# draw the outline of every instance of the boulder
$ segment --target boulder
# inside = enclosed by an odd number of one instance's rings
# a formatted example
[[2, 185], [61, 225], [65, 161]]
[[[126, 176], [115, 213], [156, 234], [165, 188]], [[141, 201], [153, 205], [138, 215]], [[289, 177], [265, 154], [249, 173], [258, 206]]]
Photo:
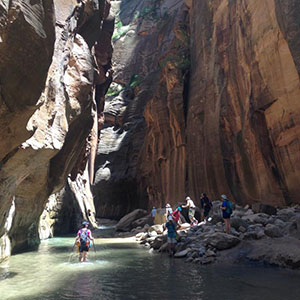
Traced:
[[207, 237], [205, 242], [218, 250], [222, 250], [231, 248], [237, 245], [240, 241], [240, 239], [232, 235], [224, 233], [218, 232], [214, 233]]
[[296, 214], [293, 208], [284, 208], [286, 209], [282, 209], [277, 212], [277, 214], [278, 218], [285, 222], [290, 220], [292, 218], [296, 216]]
[[256, 213], [258, 214], [247, 215], [242, 217], [242, 219], [251, 224], [259, 224], [266, 225], [268, 221], [269, 216], [266, 214], [260, 213]]
[[155, 232], [158, 234], [162, 234], [164, 231], [163, 226], [158, 224], [156, 225], [151, 226], [148, 230], [149, 233], [154, 231]]
[[262, 213], [270, 215], [275, 215], [277, 213], [277, 209], [273, 206], [267, 204], [259, 203], [256, 203], [252, 204], [252, 209], [254, 213]]
[[117, 231], [125, 231], [123, 232], [129, 231], [133, 228], [133, 224], [132, 223], [136, 220], [146, 216], [149, 213], [145, 210], [141, 209], [137, 209], [135, 210], [121, 218], [119, 222], [117, 223], [116, 228]]
[[132, 222], [132, 226], [135, 227], [139, 227], [139, 226], [143, 227], [147, 224], [152, 224], [153, 222], [152, 218], [149, 214], [149, 216], [144, 217], [136, 220]]
[[238, 227], [242, 227], [247, 229], [249, 225], [247, 221], [239, 217], [233, 217], [230, 219], [231, 227], [232, 227], [237, 230], [240, 228]]
[[179, 252], [175, 253], [174, 257], [179, 258], [185, 257], [187, 254], [189, 250], [188, 249], [184, 249], [186, 250], [183, 250]]
[[283, 234], [280, 228], [275, 225], [269, 224], [267, 224], [265, 228], [264, 233], [268, 236], [274, 238], [278, 238], [283, 236]]
[[162, 244], [162, 246], [160, 247], [158, 251], [160, 252], [164, 252], [167, 251], [168, 245], [167, 241], [166, 243]]
[[160, 249], [165, 242], [166, 242], [166, 238], [165, 240], [164, 237], [160, 236], [161, 237], [157, 237], [153, 242], [151, 245], [151, 247], [155, 250], [156, 250]]
[[291, 222], [289, 223], [288, 228], [288, 234], [300, 240], [300, 218], [299, 216], [295, 216], [297, 217], [293, 218]]

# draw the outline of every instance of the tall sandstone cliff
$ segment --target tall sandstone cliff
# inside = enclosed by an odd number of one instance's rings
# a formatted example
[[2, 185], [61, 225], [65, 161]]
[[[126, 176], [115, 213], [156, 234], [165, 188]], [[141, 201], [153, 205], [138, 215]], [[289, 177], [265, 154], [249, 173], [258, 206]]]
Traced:
[[[0, 122], [1, 126], [0, 169], [0, 259], [16, 252], [36, 246], [39, 240], [38, 231], [39, 220], [48, 200], [49, 195], [58, 192], [65, 186], [67, 178], [71, 190], [76, 194], [76, 187], [81, 184], [83, 193], [85, 184], [89, 185], [89, 178], [86, 174], [87, 157], [93, 150], [94, 139], [93, 124], [98, 122], [97, 111], [104, 99], [105, 89], [95, 97], [95, 88], [100, 89], [105, 82], [109, 80], [102, 63], [98, 61], [97, 56], [103, 57], [107, 53], [101, 50], [102, 30], [109, 13], [109, 0], [88, 0], [79, 2], [68, 0], [48, 0], [38, 1], [21, 0], [0, 1]], [[79, 212], [87, 206], [94, 211], [93, 203], [90, 196], [87, 205], [78, 202]], [[83, 180], [84, 175], [88, 178]]]
[[173, 204], [183, 201], [186, 195], [190, 195], [198, 205], [201, 192], [205, 192], [213, 199], [219, 198], [220, 194], [225, 193], [236, 202], [242, 204], [260, 202], [281, 206], [299, 202], [300, 152], [299, 60], [300, 56], [299, 32], [300, 28], [300, 4], [295, 0], [288, 1], [272, 0], [261, 1], [251, 0], [187, 0], [127, 1], [112, 1], [112, 8], [116, 16], [116, 30], [114, 36], [114, 79], [106, 101], [104, 111], [106, 118], [98, 150], [94, 191], [98, 216], [117, 217], [138, 206], [146, 208], [155, 205]]

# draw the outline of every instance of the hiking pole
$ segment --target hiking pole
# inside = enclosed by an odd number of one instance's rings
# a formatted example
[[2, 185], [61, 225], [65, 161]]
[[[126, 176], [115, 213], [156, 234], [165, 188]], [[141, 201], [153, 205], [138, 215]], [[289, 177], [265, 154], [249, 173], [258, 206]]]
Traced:
[[70, 262], [71, 257], [74, 251], [74, 248], [76, 244], [76, 241], [75, 241], [73, 246], [72, 249], [71, 253], [70, 253], [68, 262]]

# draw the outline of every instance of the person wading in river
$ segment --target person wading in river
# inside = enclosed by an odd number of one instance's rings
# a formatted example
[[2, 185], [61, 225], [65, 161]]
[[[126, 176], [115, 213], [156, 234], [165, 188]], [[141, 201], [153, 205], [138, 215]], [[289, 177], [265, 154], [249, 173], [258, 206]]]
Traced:
[[168, 251], [170, 256], [173, 256], [174, 252], [174, 248], [176, 241], [176, 225], [174, 224], [172, 216], [168, 216], [168, 219], [164, 227], [167, 228], [168, 232], [167, 237], [168, 247]]
[[85, 221], [82, 223], [83, 227], [78, 231], [77, 236], [75, 241], [79, 246], [79, 261], [82, 262], [86, 262], [88, 252], [91, 244], [91, 240], [95, 240], [94, 239], [92, 236], [91, 232], [88, 228], [89, 223]]

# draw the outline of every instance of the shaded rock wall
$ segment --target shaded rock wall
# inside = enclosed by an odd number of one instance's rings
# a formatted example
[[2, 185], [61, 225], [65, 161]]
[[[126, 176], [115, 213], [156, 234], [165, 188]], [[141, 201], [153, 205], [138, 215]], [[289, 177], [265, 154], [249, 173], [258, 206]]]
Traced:
[[104, 111], [105, 121], [101, 134], [96, 161], [95, 183], [93, 189], [97, 214], [101, 216], [118, 218], [137, 207], [147, 208], [149, 199], [151, 204], [162, 205], [166, 199], [172, 201], [175, 196], [184, 197], [185, 168], [184, 123], [184, 79], [187, 67], [186, 57], [187, 53], [188, 35], [186, 31], [187, 15], [183, 1], [135, 1], [111, 1], [113, 13], [116, 17], [113, 39], [114, 43], [113, 66], [114, 72], [112, 85], [107, 94]]
[[160, 1], [124, 1], [112, 1], [112, 7], [116, 16], [116, 30], [114, 34], [114, 78], [106, 100], [104, 112], [106, 119], [99, 144], [94, 189], [98, 216], [118, 217], [137, 207], [149, 208], [153, 205], [162, 205], [167, 202], [173, 204], [182, 201], [187, 193], [199, 204], [200, 193], [204, 191], [214, 199], [224, 192], [239, 204], [260, 202], [281, 206], [299, 202], [299, 134], [299, 42], [297, 38], [299, 31], [299, 4], [295, 1], [231, 1], [227, 0], [183, 1], [170, 0]]
[[[39, 220], [50, 194], [59, 192], [65, 184], [69, 173], [75, 193], [78, 176], [84, 177], [90, 149], [90, 133], [94, 122], [97, 118], [97, 104], [93, 93], [101, 66], [97, 66], [91, 47], [97, 42], [101, 32], [102, 20], [108, 16], [109, 2], [104, 0], [99, 1], [87, 0], [76, 5], [76, 1], [50, 1], [12, 1], [8, 6], [0, 5], [2, 11], [6, 12], [7, 20], [1, 18], [0, 68], [1, 96], [1, 122], [6, 120], [9, 128], [5, 129], [5, 123], [2, 127], [1, 140], [3, 153], [0, 174], [0, 195], [1, 199], [0, 214], [0, 235], [4, 237], [0, 246], [0, 258], [5, 256], [11, 251], [16, 252], [36, 246], [39, 240], [38, 233]], [[7, 223], [7, 217], [14, 206], [11, 222]], [[54, 46], [54, 29], [57, 34]], [[52, 22], [56, 18], [56, 23]]]

